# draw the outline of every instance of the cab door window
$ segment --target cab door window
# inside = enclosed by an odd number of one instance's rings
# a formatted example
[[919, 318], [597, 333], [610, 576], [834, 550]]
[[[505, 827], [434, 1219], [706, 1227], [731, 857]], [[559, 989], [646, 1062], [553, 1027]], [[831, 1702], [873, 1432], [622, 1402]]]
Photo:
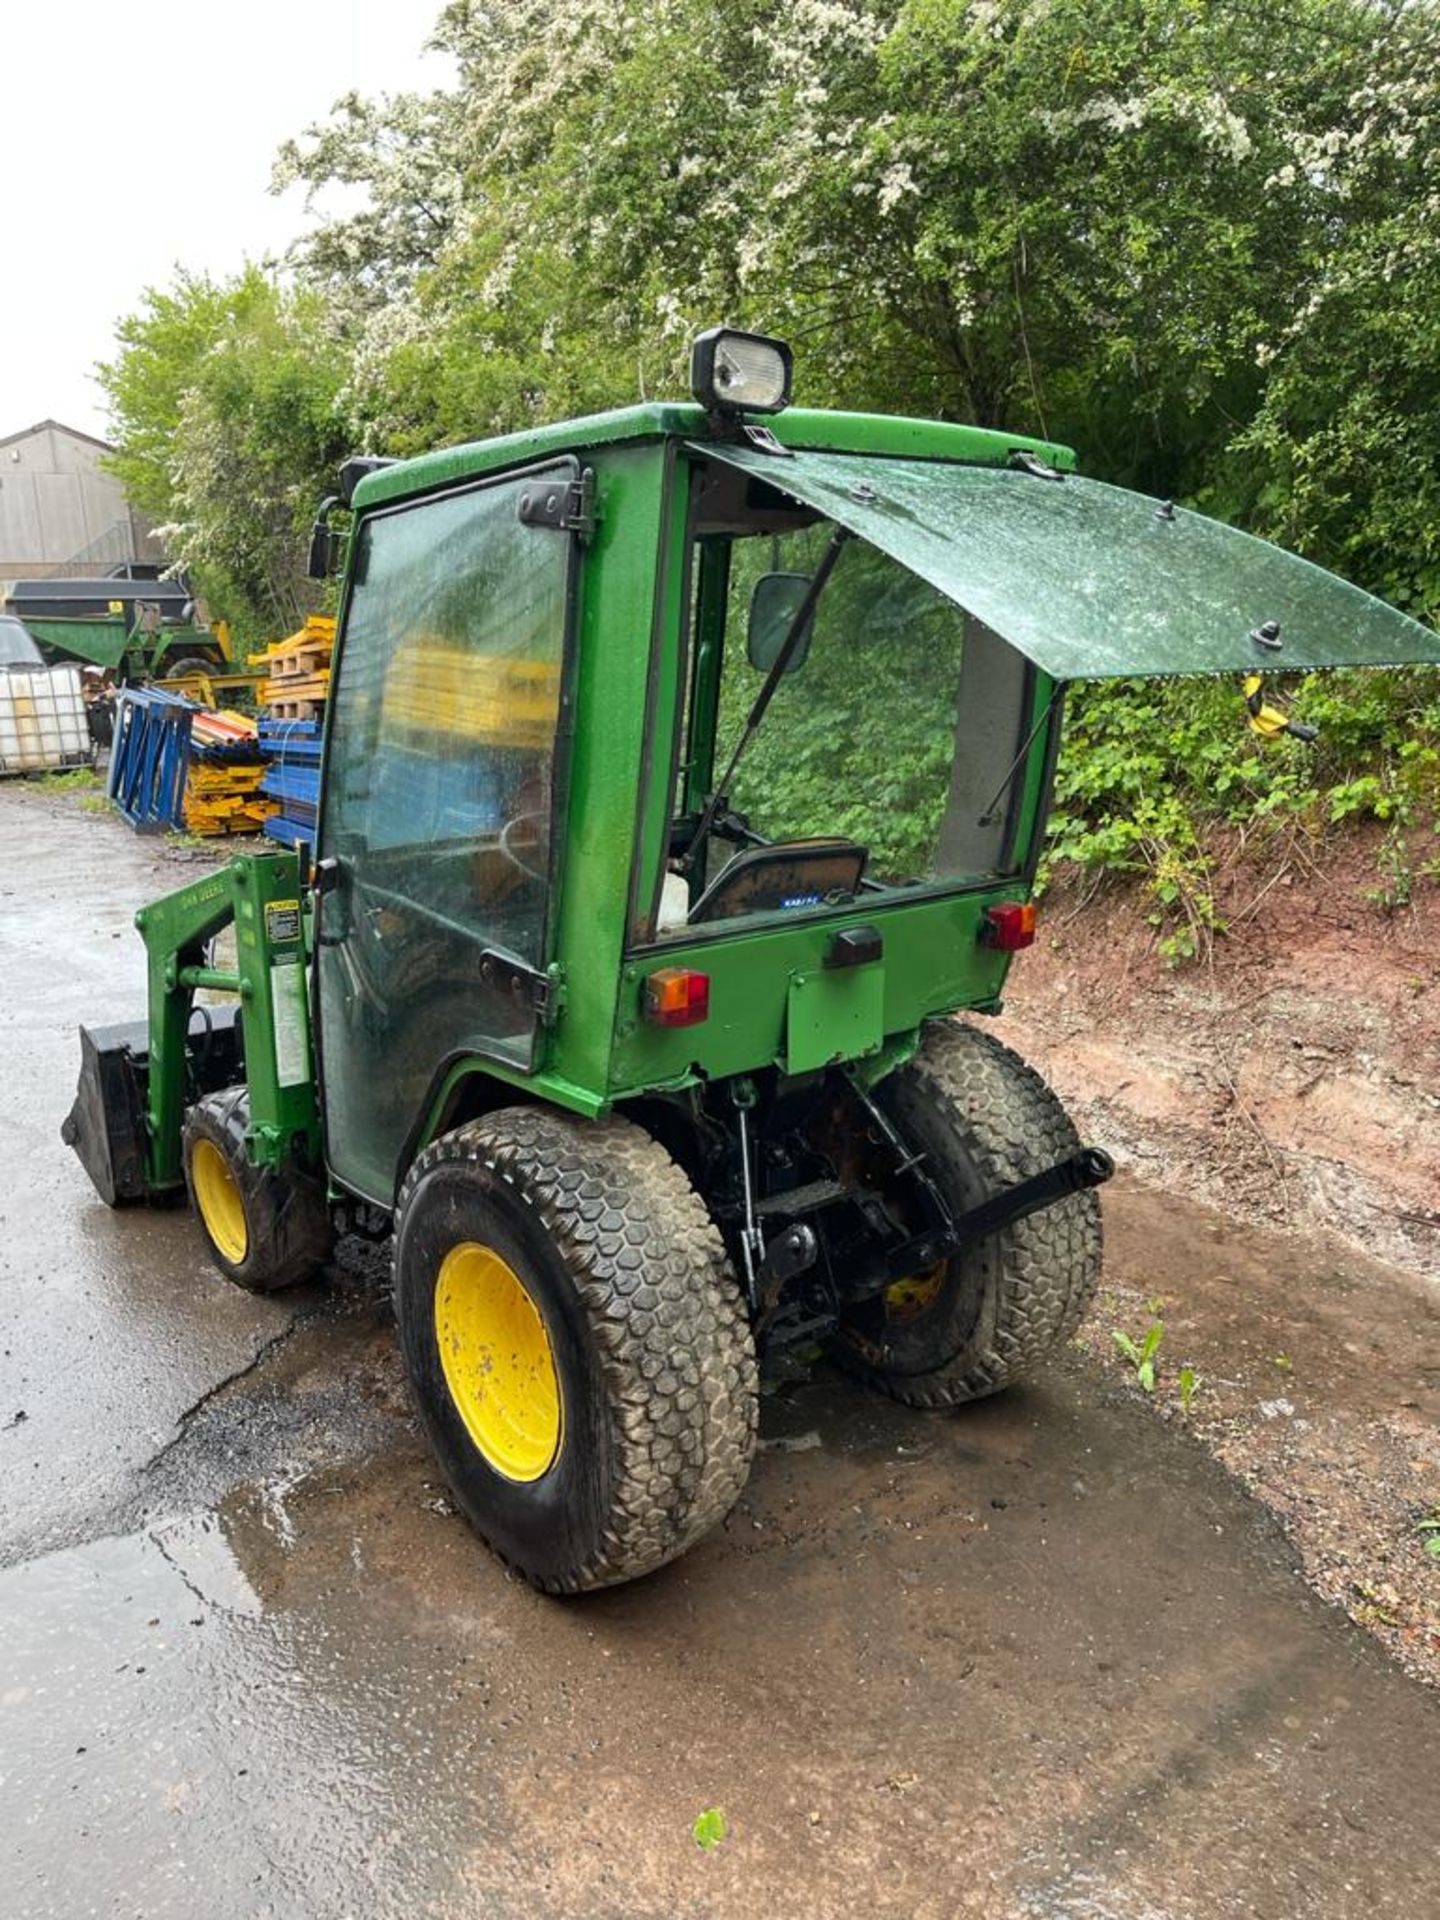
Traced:
[[320, 1025], [330, 1163], [338, 1178], [387, 1203], [398, 1158], [445, 1061], [475, 1051], [528, 1068], [532, 1062], [537, 1016], [523, 976], [546, 961], [571, 539], [521, 522], [518, 503], [534, 473], [368, 518], [361, 526], [333, 696], [321, 854], [337, 861], [333, 889], [323, 899], [320, 935]]

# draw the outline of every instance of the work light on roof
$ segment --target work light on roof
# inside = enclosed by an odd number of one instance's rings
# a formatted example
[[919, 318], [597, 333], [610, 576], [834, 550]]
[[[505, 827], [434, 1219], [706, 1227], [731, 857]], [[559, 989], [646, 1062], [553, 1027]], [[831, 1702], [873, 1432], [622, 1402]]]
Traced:
[[790, 403], [793, 364], [791, 350], [784, 342], [770, 337], [715, 327], [698, 336], [692, 347], [691, 372], [692, 391], [697, 402], [710, 414], [778, 413]]

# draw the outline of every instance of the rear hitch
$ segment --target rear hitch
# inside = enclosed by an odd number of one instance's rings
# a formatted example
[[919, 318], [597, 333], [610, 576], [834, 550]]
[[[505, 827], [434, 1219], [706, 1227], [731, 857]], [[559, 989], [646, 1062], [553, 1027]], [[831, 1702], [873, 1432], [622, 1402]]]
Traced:
[[921, 1234], [890, 1250], [885, 1258], [882, 1285], [929, 1266], [1069, 1196], [1105, 1184], [1115, 1172], [1114, 1158], [1104, 1149], [1090, 1145], [1045, 1170], [1003, 1190], [949, 1221], [948, 1225]]
[[819, 1253], [819, 1243], [812, 1227], [798, 1220], [767, 1242], [756, 1276], [758, 1292], [763, 1299], [771, 1290], [783, 1284], [814, 1265]]
[[1101, 1147], [1081, 1147], [1075, 1154], [1046, 1170], [1004, 1190], [953, 1220], [948, 1236], [951, 1251], [969, 1245], [1072, 1194], [1092, 1189], [1106, 1183], [1116, 1171], [1113, 1157]]

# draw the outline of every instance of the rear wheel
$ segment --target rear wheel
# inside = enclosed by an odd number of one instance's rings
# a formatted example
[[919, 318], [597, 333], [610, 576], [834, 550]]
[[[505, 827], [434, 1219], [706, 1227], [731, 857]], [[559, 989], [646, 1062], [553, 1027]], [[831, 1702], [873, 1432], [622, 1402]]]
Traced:
[[[1021, 1220], [924, 1271], [906, 1277], [847, 1313], [832, 1346], [839, 1363], [898, 1399], [917, 1406], [945, 1407], [990, 1394], [1030, 1371], [1073, 1334], [1098, 1281], [1102, 1261], [1099, 1198], [1087, 1190]], [[950, 1209], [957, 1214], [1074, 1153], [1081, 1143], [1059, 1100], [1037, 1073], [993, 1037], [973, 1027], [949, 1020], [930, 1027], [915, 1058], [880, 1084], [876, 1096], [908, 1145], [924, 1154], [923, 1165]]]
[[218, 671], [217, 663], [212, 656], [195, 653], [187, 653], [165, 659], [160, 676], [165, 680], [174, 680], [197, 674], [204, 674]]
[[240, 1287], [256, 1292], [273, 1292], [312, 1276], [327, 1260], [334, 1244], [329, 1212], [321, 1184], [298, 1170], [283, 1172], [251, 1163], [244, 1142], [249, 1122], [248, 1090], [242, 1086], [206, 1096], [190, 1109], [183, 1131], [183, 1154], [186, 1183], [212, 1258], [222, 1273]]
[[419, 1157], [401, 1189], [395, 1236], [395, 1301], [404, 1354], [421, 1418], [457, 1502], [480, 1534], [534, 1584], [552, 1592], [578, 1591], [633, 1579], [677, 1556], [727, 1513], [745, 1484], [754, 1447], [758, 1397], [754, 1346], [737, 1284], [718, 1233], [682, 1171], [656, 1142], [623, 1119], [579, 1123], [540, 1108], [497, 1111], [438, 1139]]

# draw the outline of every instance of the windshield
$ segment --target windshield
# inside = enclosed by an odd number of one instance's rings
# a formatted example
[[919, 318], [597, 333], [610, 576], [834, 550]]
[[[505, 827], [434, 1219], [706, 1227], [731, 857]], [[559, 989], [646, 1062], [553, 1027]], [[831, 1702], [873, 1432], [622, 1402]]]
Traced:
[[[937, 882], [990, 879], [1015, 872], [1014, 800], [1023, 781], [1036, 678], [1018, 653], [919, 577], [860, 538], [846, 539], [815, 605], [810, 627], [748, 742], [747, 721], [837, 530], [832, 523], [806, 514], [811, 524], [702, 536], [697, 542], [691, 699], [677, 787], [671, 868], [664, 885], [656, 931], [665, 939], [720, 921], [814, 910]], [[706, 687], [706, 627], [719, 635], [718, 669]], [[744, 747], [722, 796], [715, 791], [741, 742]]]
[[21, 621], [11, 616], [0, 616], [0, 666], [38, 666], [44, 663], [38, 648]]

